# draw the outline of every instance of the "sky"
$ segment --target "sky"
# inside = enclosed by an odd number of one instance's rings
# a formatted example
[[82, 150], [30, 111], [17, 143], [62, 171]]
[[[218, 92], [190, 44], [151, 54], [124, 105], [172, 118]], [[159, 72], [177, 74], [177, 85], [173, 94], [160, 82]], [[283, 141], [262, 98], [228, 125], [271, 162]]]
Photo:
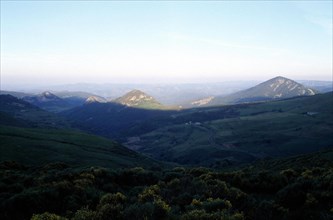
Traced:
[[265, 80], [280, 75], [293, 79], [314, 80], [332, 80], [332, 1], [155, 1], [9, 1], [1, 1], [1, 86], [13, 84], [59, 84], [85, 82], [89, 83], [184, 83], [236, 81], [241, 80]]

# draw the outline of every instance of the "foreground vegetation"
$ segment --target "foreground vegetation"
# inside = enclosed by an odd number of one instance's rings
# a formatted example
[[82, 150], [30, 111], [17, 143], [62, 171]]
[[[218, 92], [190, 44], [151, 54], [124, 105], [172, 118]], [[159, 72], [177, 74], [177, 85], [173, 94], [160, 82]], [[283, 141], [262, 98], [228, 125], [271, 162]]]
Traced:
[[281, 160], [265, 161], [243, 168], [226, 171], [211, 170], [206, 168], [183, 168], [161, 169], [149, 170], [141, 168], [132, 168], [112, 170], [98, 167], [83, 168], [71, 167], [62, 163], [54, 163], [40, 167], [23, 165], [9, 161], [0, 163], [0, 219], [131, 219], [298, 219], [333, 219], [333, 150], [314, 154]]

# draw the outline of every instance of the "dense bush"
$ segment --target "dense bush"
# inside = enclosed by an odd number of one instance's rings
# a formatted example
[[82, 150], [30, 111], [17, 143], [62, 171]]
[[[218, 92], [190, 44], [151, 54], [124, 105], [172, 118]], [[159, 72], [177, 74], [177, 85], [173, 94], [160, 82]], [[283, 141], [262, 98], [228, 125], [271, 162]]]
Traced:
[[78, 220], [129, 219], [210, 219], [310, 219], [333, 219], [333, 166], [315, 167], [284, 167], [280, 169], [268, 171], [261, 166], [253, 166], [233, 171], [216, 171], [205, 168], [176, 168], [168, 170], [146, 170], [142, 168], [137, 168], [114, 170], [93, 167], [84, 169], [72, 168], [64, 164], [52, 164], [42, 167], [28, 167], [12, 162], [0, 163], [0, 220], [10, 219], [59, 220], [68, 219]]

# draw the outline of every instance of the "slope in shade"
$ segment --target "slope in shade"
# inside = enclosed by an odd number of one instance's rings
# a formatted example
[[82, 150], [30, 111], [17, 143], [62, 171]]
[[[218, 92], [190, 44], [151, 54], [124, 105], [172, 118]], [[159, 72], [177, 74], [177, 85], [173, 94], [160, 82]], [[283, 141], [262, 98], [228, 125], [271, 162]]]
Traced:
[[[0, 95], [0, 112], [3, 114], [0, 118], [0, 124], [4, 124], [5, 120], [7, 125], [16, 125], [18, 121], [22, 126], [23, 124], [27, 127], [58, 128], [69, 128], [69, 123], [65, 119], [53, 113], [40, 109], [40, 108], [20, 99], [17, 98], [10, 95]], [[10, 121], [9, 117], [13, 118], [12, 124], [8, 123]], [[13, 120], [16, 120], [15, 124]]]
[[[281, 157], [295, 155], [333, 147], [333, 93], [312, 96], [300, 97], [261, 103], [216, 107], [210, 107], [174, 114], [174, 118], [167, 118], [158, 120], [158, 127], [146, 133], [142, 133], [145, 127], [153, 127], [157, 122], [148, 121], [131, 129], [132, 136], [128, 138], [126, 145], [131, 148], [161, 160], [171, 161], [186, 164], [201, 165], [218, 167], [225, 165], [246, 162], [257, 159], [273, 157]], [[223, 117], [227, 112], [233, 112], [236, 114]], [[209, 118], [216, 113], [216, 118]]]
[[60, 130], [52, 130], [30, 129], [4, 126], [0, 126], [0, 161], [11, 160], [26, 164], [35, 165], [40, 165], [57, 162], [61, 162], [76, 166], [100, 166], [112, 168], [134, 167], [137, 166], [150, 167], [159, 165], [155, 161], [126, 148], [121, 145], [107, 139], [82, 133]]

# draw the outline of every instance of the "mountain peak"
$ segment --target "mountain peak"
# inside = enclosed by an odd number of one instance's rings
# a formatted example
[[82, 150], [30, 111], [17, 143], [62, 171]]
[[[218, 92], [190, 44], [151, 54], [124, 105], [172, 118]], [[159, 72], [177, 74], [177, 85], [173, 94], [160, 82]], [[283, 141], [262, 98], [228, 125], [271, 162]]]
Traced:
[[116, 99], [115, 102], [120, 103], [120, 104], [132, 107], [145, 108], [155, 108], [153, 109], [159, 108], [163, 108], [163, 106], [155, 99], [151, 96], [147, 94], [140, 90], [135, 89], [127, 93], [121, 97]]
[[[259, 84], [251, 88], [234, 93], [226, 96], [220, 97], [215, 97], [203, 105], [210, 105], [233, 104], [251, 102], [266, 101], [276, 99], [281, 99], [294, 97], [299, 96], [307, 96], [314, 95], [318, 92], [313, 89], [308, 88], [301, 84], [293, 80], [286, 78], [282, 76], [278, 76], [273, 78]], [[192, 102], [192, 105], [198, 106], [198, 102]]]
[[276, 77], [275, 77], [264, 82], [262, 83], [275, 82], [282, 84], [285, 83], [291, 84], [289, 83], [298, 83], [296, 82], [295, 81], [282, 76], [278, 76]]
[[316, 91], [310, 88], [308, 88], [299, 83], [295, 81], [281, 76], [277, 76], [262, 83], [256, 86], [244, 91], [244, 95], [248, 96], [249, 97], [259, 97], [271, 99], [280, 98], [288, 98], [298, 96], [305, 96], [312, 95], [316, 94]]
[[86, 99], [85, 103], [97, 103], [95, 102], [100, 103], [104, 103], [106, 102], [105, 99], [101, 98], [103, 97], [94, 96], [90, 96]]
[[149, 96], [147, 94], [140, 90], [136, 89], [132, 90], [124, 95], [124, 96], [129, 95], [140, 95]]
[[287, 78], [282, 76], [277, 76], [269, 80], [282, 80], [280, 79], [287, 80], [291, 80]]
[[44, 97], [48, 99], [55, 99], [59, 98], [59, 97], [48, 91], [45, 91], [39, 95], [42, 97]]

